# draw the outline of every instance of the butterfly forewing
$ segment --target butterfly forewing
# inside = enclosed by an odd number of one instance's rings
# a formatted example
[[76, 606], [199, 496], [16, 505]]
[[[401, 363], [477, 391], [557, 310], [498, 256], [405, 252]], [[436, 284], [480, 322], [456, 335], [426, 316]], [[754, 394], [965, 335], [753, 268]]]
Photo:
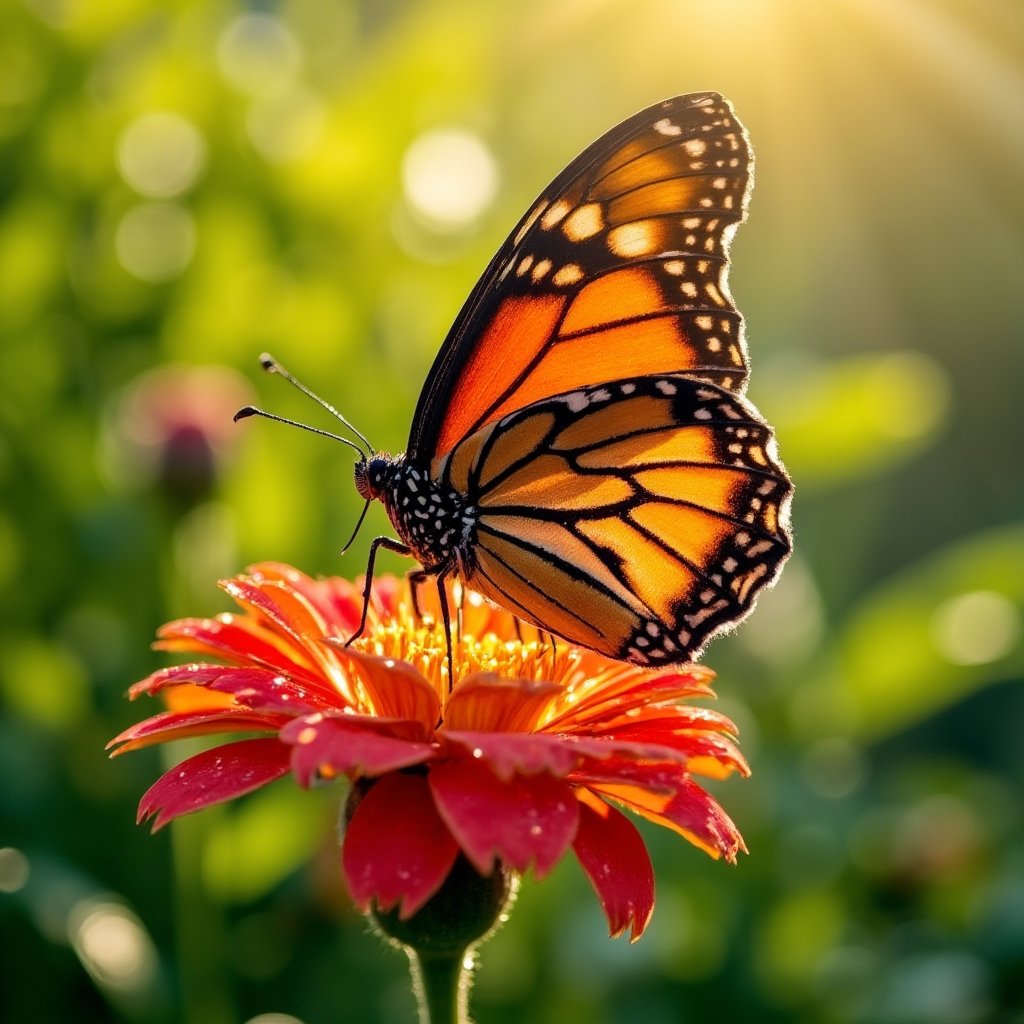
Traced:
[[752, 162], [745, 134], [726, 100], [714, 93], [680, 96], [635, 115], [590, 146], [549, 186], [494, 258], [461, 312], [430, 373], [414, 420], [408, 456], [422, 464], [451, 450], [464, 437], [511, 412], [567, 390], [610, 382], [628, 376], [685, 372], [739, 392], [748, 374], [742, 323], [727, 286], [728, 244], [744, 215]]
[[470, 563], [462, 568], [467, 584], [533, 623], [606, 654], [642, 664], [684, 660], [696, 656], [709, 638], [746, 615], [760, 590], [774, 580], [789, 551], [788, 527], [790, 483], [776, 455], [772, 432], [748, 402], [721, 387], [678, 374], [620, 379], [609, 385], [579, 389], [545, 399], [483, 427], [433, 463], [432, 476], [464, 494], [477, 516]]

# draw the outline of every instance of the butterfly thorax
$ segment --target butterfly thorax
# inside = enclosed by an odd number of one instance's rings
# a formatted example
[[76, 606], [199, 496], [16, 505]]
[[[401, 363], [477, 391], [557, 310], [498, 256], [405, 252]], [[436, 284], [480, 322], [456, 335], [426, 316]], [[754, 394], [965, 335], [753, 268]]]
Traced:
[[356, 487], [365, 500], [381, 500], [398, 535], [427, 571], [442, 565], [449, 566], [456, 561], [463, 565], [476, 516], [466, 504], [464, 496], [451, 487], [439, 485], [431, 478], [429, 471], [408, 462], [404, 455], [393, 456], [381, 452], [368, 460], [357, 464], [355, 470]]

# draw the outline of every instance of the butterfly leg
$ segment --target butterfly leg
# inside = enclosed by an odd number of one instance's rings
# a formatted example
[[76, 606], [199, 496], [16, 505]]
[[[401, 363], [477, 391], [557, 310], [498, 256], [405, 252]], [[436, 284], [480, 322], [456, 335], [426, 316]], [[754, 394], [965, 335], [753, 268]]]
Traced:
[[445, 583], [445, 573], [441, 572], [436, 576], [436, 581], [447, 648], [447, 659], [449, 680], [448, 685], [450, 693], [454, 683], [453, 656], [450, 613]]
[[[453, 665], [453, 652], [451, 630], [451, 617], [446, 588], [445, 579], [452, 570], [450, 563], [442, 564], [429, 570], [425, 569], [415, 570], [408, 574], [415, 615], [422, 620], [416, 594], [418, 587], [431, 577], [435, 578], [445, 636], [449, 674], [449, 689], [454, 683]], [[457, 612], [456, 624], [460, 631], [459, 636], [461, 640], [461, 605]]]
[[419, 587], [423, 585], [432, 575], [422, 568], [416, 570], [412, 570], [407, 574], [407, 578], [410, 588], [410, 592], [414, 615], [416, 619], [422, 621], [424, 617], [419, 601]]
[[348, 639], [345, 644], [346, 647], [353, 643], [363, 633], [365, 629], [372, 589], [375, 561], [378, 549], [382, 547], [386, 549], [405, 556], [412, 556], [412, 552], [409, 547], [394, 539], [384, 536], [379, 536], [372, 541], [370, 546], [363, 592], [363, 600], [361, 618], [358, 628]]

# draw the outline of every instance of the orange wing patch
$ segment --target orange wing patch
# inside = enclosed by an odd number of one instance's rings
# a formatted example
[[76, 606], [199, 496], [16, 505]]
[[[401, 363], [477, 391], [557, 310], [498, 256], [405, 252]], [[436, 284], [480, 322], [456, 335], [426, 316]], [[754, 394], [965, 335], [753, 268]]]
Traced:
[[588, 448], [635, 431], [635, 424], [642, 423], [651, 427], [667, 427], [675, 423], [670, 402], [663, 397], [640, 395], [633, 397], [623, 397], [620, 393], [619, 400], [589, 407], [586, 415], [575, 418], [554, 436], [551, 447], [560, 451]]
[[566, 301], [564, 295], [513, 296], [504, 300], [460, 375], [456, 387], [459, 400], [451, 403], [441, 429], [437, 449], [439, 453], [448, 452], [488, 410], [496, 395], [501, 395], [523, 373], [534, 358], [545, 346], [554, 330]]
[[665, 299], [657, 283], [645, 269], [634, 267], [606, 274], [586, 284], [579, 290], [559, 328], [559, 333], [563, 336], [596, 329], [601, 326], [667, 309]]
[[521, 515], [486, 515], [480, 520], [488, 533], [498, 535], [529, 548], [539, 548], [553, 565], [570, 566], [612, 596], [620, 603], [641, 615], [643, 608], [633, 592], [612, 572], [593, 547], [563, 524]]
[[465, 579], [469, 586], [504, 606], [515, 605], [514, 611], [523, 618], [550, 631], [575, 640], [590, 648], [608, 653], [619, 649], [639, 620], [625, 605], [602, 593], [582, 578], [573, 576], [553, 565], [549, 558], [500, 537], [484, 533], [477, 546], [475, 570]]
[[[711, 427], [691, 427], [682, 429], [677, 426], [669, 429], [650, 429], [581, 453], [576, 457], [580, 466], [587, 469], [598, 469], [614, 467], [642, 467], [660, 463], [714, 463], [718, 461], [716, 454], [716, 434]], [[652, 418], [650, 423], [653, 428], [659, 422]]]
[[675, 551], [680, 558], [698, 567], [705, 567], [709, 565], [715, 553], [728, 535], [735, 531], [735, 525], [703, 510], [665, 502], [652, 501], [641, 505], [629, 511], [630, 518], [650, 534], [660, 539], [661, 543]]
[[668, 318], [641, 321], [633, 324], [610, 328], [561, 342], [549, 348], [529, 376], [493, 413], [496, 418], [566, 390], [566, 381], [578, 376], [580, 366], [586, 366], [595, 384], [619, 379], [624, 371], [631, 373], [663, 373], [676, 372], [688, 361], [676, 320]]
[[626, 585], [646, 610], [648, 618], [652, 616], [662, 621], [671, 621], [676, 603], [691, 591], [697, 580], [695, 571], [683, 561], [651, 541], [630, 523], [621, 518], [607, 517], [602, 519], [582, 521], [579, 525], [580, 532], [601, 549], [613, 553], [620, 562]]
[[633, 496], [633, 488], [617, 475], [579, 475], [565, 459], [550, 455], [540, 455], [524, 463], [498, 486], [483, 491], [478, 503], [481, 508], [490, 509], [499, 506], [529, 506], [564, 512], [613, 506]]
[[702, 178], [690, 177], [658, 181], [632, 190], [610, 200], [607, 204], [609, 222], [616, 225], [660, 215], [674, 215], [694, 207], [705, 186]]

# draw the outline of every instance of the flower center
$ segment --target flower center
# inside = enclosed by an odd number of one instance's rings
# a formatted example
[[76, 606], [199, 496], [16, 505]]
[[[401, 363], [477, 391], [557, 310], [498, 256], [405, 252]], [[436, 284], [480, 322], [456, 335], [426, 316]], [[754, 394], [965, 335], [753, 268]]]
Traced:
[[[474, 673], [492, 673], [505, 678], [557, 682], [566, 680], [572, 675], [580, 656], [567, 643], [542, 640], [505, 639], [489, 631], [478, 637], [465, 633], [459, 636], [453, 623], [452, 656], [457, 687], [461, 680]], [[383, 623], [375, 624], [353, 643], [353, 648], [363, 653], [409, 662], [434, 687], [443, 705], [449, 694], [447, 648], [443, 627], [429, 618], [417, 620], [403, 610]]]

